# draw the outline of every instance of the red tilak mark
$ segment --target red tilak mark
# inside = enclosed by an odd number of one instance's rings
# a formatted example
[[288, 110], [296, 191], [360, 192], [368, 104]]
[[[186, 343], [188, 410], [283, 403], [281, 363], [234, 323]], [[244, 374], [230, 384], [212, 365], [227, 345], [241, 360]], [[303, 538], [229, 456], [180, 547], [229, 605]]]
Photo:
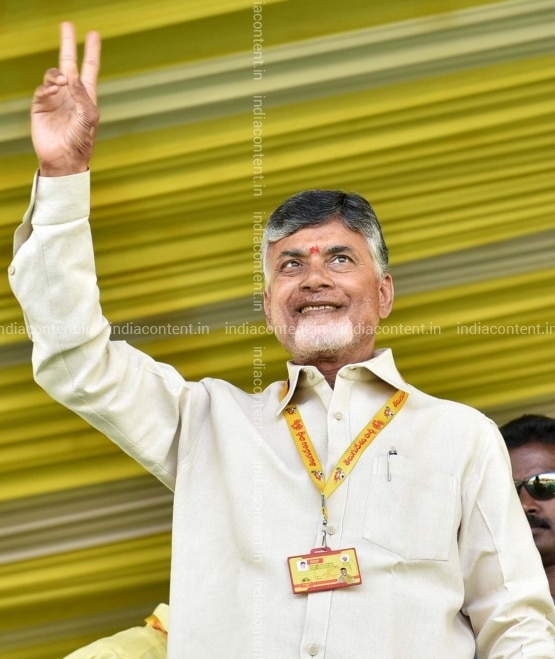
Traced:
[[320, 252], [320, 248], [317, 246], [312, 246], [309, 251], [310, 251], [311, 254], [319, 253]]

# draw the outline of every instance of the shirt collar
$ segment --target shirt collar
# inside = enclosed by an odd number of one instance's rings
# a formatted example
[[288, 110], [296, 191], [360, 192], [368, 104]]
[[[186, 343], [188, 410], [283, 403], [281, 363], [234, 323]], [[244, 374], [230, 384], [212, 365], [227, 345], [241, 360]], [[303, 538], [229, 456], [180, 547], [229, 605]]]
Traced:
[[[387, 348], [375, 351], [372, 358], [362, 362], [346, 365], [338, 372], [338, 376], [354, 380], [368, 380], [372, 375], [386, 382], [395, 388], [404, 391], [409, 391], [409, 386], [400, 374], [396, 367], [391, 349]], [[289, 361], [287, 365], [289, 377], [283, 388], [277, 412], [279, 415], [290, 401], [295, 391], [300, 388], [313, 386], [325, 379], [316, 367], [308, 365], [299, 365]]]

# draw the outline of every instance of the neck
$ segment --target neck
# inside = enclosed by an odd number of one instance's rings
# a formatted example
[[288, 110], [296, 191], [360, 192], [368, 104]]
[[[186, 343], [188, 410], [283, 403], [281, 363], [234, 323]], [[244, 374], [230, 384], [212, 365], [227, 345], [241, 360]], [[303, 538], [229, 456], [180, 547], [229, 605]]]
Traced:
[[351, 354], [348, 356], [343, 356], [332, 359], [321, 357], [316, 357], [312, 359], [294, 359], [295, 363], [303, 365], [311, 365], [317, 368], [327, 381], [331, 388], [334, 388], [337, 374], [340, 369], [350, 364], [357, 363], [368, 360], [373, 356], [373, 350], [370, 350], [370, 354], [366, 351], [360, 354]]
[[322, 374], [332, 389], [334, 388], [336, 377], [339, 370], [346, 364], [342, 364], [338, 365], [326, 363], [316, 363], [312, 365], [314, 365]]
[[548, 581], [551, 595], [555, 598], [555, 564], [545, 567], [545, 571]]

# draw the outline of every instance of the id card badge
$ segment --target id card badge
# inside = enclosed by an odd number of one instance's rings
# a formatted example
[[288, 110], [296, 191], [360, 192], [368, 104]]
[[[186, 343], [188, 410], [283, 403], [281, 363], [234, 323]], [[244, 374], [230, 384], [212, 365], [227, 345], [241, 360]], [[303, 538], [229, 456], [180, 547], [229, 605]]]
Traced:
[[358, 585], [362, 583], [356, 552], [354, 548], [335, 550], [328, 548], [315, 548], [308, 554], [292, 556], [287, 559], [291, 578], [293, 593], [298, 594], [348, 587], [354, 585]]

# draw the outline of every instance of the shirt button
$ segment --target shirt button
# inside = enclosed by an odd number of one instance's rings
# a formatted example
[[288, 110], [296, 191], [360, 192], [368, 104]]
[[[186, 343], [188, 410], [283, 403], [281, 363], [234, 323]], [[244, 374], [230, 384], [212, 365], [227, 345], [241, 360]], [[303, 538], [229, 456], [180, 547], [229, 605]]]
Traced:
[[314, 644], [308, 648], [308, 654], [311, 656], [315, 656], [317, 655], [319, 651], [318, 647]]
[[8, 268], [8, 274], [11, 275], [15, 274], [15, 266], [11, 265]]
[[336, 412], [335, 412], [334, 416], [337, 420], [341, 420], [343, 417], [343, 416], [342, 412], [338, 411]]
[[337, 532], [336, 531], [335, 527], [331, 526], [327, 528], [327, 532], [329, 535], [333, 535]]
[[313, 378], [314, 380], [314, 373], [312, 371], [308, 371], [306, 372], [308, 379], [312, 380]]

